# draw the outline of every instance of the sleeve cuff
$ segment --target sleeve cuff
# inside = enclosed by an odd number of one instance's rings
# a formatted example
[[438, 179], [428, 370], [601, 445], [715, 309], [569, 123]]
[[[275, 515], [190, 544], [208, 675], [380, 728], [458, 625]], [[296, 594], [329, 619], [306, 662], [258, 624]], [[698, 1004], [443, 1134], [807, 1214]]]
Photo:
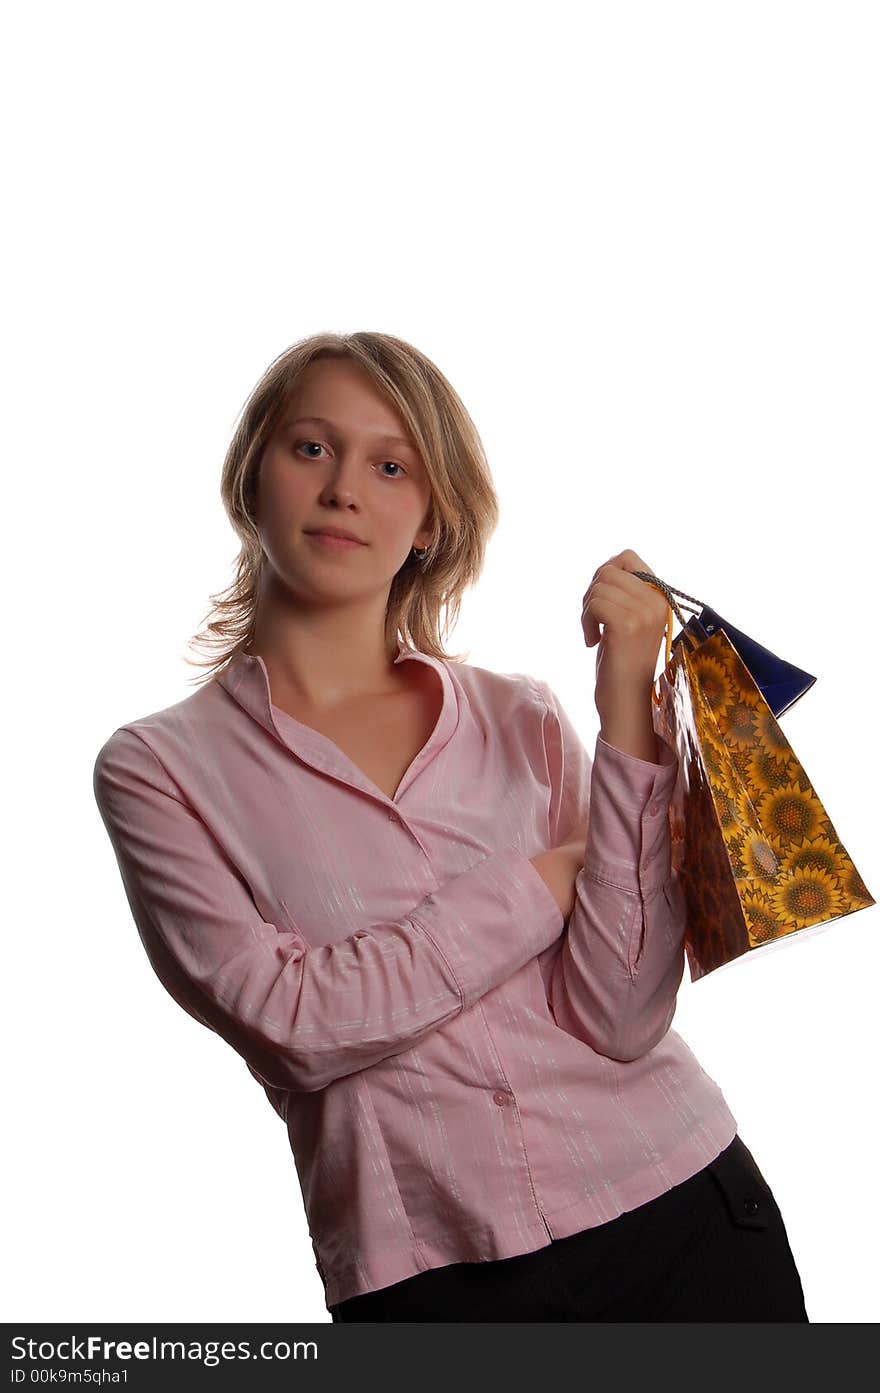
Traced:
[[[625, 761], [646, 771], [645, 777], [656, 775], [658, 770], [677, 767], [677, 756], [666, 740], [655, 732], [658, 749], [661, 757], [659, 763], [647, 761], [628, 753], [621, 751], [607, 742], [600, 733], [597, 737], [597, 755], [600, 746], [616, 761]], [[634, 769], [630, 776], [635, 777]], [[670, 786], [674, 780], [674, 773]]]

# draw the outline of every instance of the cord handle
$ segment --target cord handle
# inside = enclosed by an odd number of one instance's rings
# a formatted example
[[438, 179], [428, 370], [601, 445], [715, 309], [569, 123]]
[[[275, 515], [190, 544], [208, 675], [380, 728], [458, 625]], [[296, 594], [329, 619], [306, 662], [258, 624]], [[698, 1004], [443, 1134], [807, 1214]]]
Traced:
[[[683, 591], [673, 587], [652, 573], [634, 570], [633, 575], [645, 582], [653, 585], [664, 593], [668, 607], [668, 615], [665, 633], [665, 646], [666, 650], [665, 665], [668, 669], [672, 655], [672, 617], [673, 609], [682, 626], [682, 631], [692, 648], [698, 647], [698, 640], [687, 628], [688, 621], [683, 617], [682, 608], [689, 609], [696, 615], [701, 611], [690, 605], [680, 606], [673, 597], [673, 593], [693, 602], [702, 609], [705, 603]], [[656, 705], [661, 705], [661, 699], [652, 685], [652, 699]]]

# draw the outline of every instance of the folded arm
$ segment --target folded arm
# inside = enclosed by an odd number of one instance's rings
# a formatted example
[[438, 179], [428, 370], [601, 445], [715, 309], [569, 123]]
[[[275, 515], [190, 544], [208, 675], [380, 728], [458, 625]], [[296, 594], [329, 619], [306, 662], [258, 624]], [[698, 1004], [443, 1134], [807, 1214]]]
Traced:
[[552, 943], [563, 932], [564, 914], [530, 860], [513, 847], [499, 850], [426, 895], [404, 919], [379, 921], [327, 946], [309, 946], [300, 935], [261, 918], [245, 881], [143, 738], [121, 726], [101, 748], [94, 766], [94, 794], [117, 859], [129, 905], [151, 963], [166, 989], [194, 1018], [226, 1039], [265, 1083], [297, 1091], [311, 1091], [408, 1048], [464, 1010]]

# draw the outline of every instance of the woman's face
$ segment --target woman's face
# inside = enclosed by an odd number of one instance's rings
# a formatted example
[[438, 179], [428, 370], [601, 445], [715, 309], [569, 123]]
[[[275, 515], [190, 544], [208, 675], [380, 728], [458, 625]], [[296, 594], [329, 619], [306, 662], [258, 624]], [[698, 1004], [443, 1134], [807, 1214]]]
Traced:
[[[305, 596], [332, 593], [338, 597], [362, 597], [389, 587], [413, 546], [422, 547], [430, 540], [430, 529], [424, 526], [431, 495], [427, 472], [395, 409], [377, 392], [364, 370], [348, 360], [318, 360], [309, 366], [299, 380], [296, 393], [264, 451], [257, 487], [256, 519], [267, 561], [288, 588]], [[326, 546], [306, 533], [325, 526], [344, 528], [362, 540], [363, 546], [341, 548]]]

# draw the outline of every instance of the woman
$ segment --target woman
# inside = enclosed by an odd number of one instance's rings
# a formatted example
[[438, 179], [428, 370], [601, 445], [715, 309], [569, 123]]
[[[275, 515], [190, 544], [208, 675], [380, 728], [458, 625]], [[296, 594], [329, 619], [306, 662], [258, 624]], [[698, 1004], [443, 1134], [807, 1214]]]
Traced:
[[684, 902], [671, 871], [667, 807], [677, 770], [674, 752], [654, 731], [651, 687], [666, 616], [665, 597], [630, 573], [648, 566], [630, 550], [599, 566], [583, 599], [584, 641], [599, 644], [595, 700], [602, 724], [592, 760], [547, 682], [477, 667], [445, 653], [438, 632], [441, 607], [456, 615], [464, 588], [477, 578], [499, 510], [479, 437], [461, 401], [436, 366], [411, 346], [386, 334], [318, 335], [293, 346], [271, 365], [249, 398], [225, 461], [221, 495], [242, 544], [236, 581], [203, 635], [221, 650], [208, 681], [182, 702], [117, 728], [96, 757], [95, 790], [140, 934], [156, 973], [182, 1006], [241, 1054], [288, 1128], [326, 1304], [334, 1320], [807, 1320], [800, 1281], [779, 1210], [718, 1088], [671, 1026], [683, 965]]

